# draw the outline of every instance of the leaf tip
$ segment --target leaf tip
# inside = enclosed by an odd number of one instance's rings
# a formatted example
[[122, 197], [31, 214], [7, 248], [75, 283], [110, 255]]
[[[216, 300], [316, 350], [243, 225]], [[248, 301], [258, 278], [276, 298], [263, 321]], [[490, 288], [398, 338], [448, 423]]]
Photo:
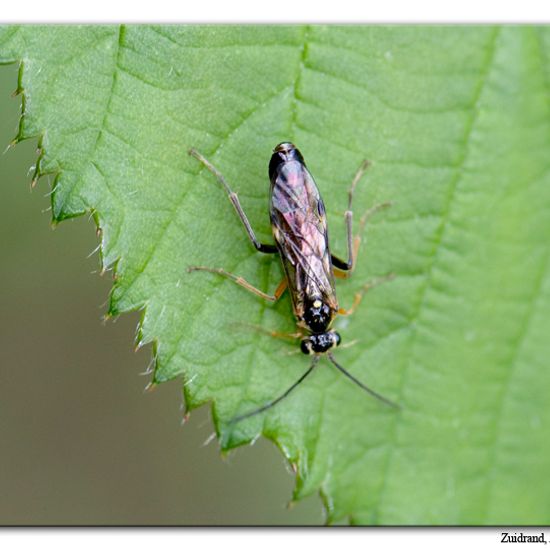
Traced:
[[158, 384], [153, 380], [147, 384], [144, 389], [144, 393], [149, 393], [155, 390], [158, 386]]
[[186, 411], [182, 417], [180, 424], [182, 426], [184, 426], [189, 421], [190, 417], [190, 412], [188, 411]]

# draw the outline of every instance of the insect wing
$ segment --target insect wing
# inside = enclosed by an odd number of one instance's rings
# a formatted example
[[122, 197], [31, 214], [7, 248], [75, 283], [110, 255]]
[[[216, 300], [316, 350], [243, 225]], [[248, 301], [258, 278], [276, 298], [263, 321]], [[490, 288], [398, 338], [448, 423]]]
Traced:
[[278, 246], [287, 278], [295, 313], [300, 318], [303, 313], [304, 296], [320, 296], [334, 310], [338, 310], [333, 277], [324, 204], [312, 176], [302, 163], [294, 161], [283, 164], [272, 181], [270, 212], [274, 237]]

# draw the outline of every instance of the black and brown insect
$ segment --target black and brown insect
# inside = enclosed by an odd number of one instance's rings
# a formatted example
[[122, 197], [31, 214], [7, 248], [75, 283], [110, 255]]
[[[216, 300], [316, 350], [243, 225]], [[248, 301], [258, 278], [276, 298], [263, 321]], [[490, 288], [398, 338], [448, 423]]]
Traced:
[[321, 356], [326, 356], [335, 367], [365, 391], [393, 408], [398, 406], [362, 383], [336, 361], [331, 351], [341, 343], [341, 336], [331, 327], [337, 315], [350, 315], [357, 307], [366, 291], [381, 282], [393, 278], [393, 273], [363, 286], [356, 295], [351, 308], [347, 310], [340, 308], [336, 297], [335, 276], [347, 278], [354, 269], [360, 242], [360, 235], [368, 217], [374, 212], [389, 205], [385, 203], [373, 207], [361, 218], [359, 235], [354, 238], [352, 231], [352, 204], [355, 188], [368, 166], [368, 162], [364, 161], [353, 179], [348, 195], [348, 207], [345, 213], [347, 236], [348, 260], [344, 261], [330, 253], [325, 206], [315, 182], [307, 167], [299, 150], [291, 142], [282, 142], [275, 147], [269, 164], [270, 194], [269, 210], [273, 236], [276, 244], [264, 244], [257, 239], [250, 223], [242, 208], [236, 193], [231, 189], [224, 177], [211, 163], [193, 147], [188, 153], [199, 160], [217, 179], [225, 190], [245, 228], [251, 242], [259, 252], [270, 254], [279, 253], [285, 276], [272, 295], [267, 294], [240, 277], [221, 269], [201, 266], [188, 267], [188, 271], [206, 271], [226, 277], [262, 298], [275, 303], [288, 288], [299, 331], [293, 334], [284, 334], [274, 331], [268, 331], [271, 336], [299, 338], [302, 353], [313, 356], [310, 367], [299, 379], [280, 396], [261, 407], [236, 417], [231, 422], [237, 422], [265, 411], [283, 400], [315, 369]]

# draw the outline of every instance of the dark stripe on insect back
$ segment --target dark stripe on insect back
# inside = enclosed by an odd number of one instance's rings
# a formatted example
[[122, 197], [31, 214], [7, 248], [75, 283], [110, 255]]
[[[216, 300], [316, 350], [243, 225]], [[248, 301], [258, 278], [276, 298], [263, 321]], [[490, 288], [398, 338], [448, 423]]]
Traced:
[[279, 154], [280, 153], [274, 153], [271, 158], [270, 161], [268, 171], [269, 177], [271, 181], [273, 181], [277, 171], [278, 167], [282, 164], [286, 162]]

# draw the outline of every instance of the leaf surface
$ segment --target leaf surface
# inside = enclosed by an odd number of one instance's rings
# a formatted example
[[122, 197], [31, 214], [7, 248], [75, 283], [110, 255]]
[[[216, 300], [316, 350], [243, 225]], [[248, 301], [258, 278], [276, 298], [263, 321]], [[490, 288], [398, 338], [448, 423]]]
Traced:
[[[56, 221], [92, 211], [101, 230], [102, 263], [116, 270], [110, 314], [143, 308], [139, 344], [153, 342], [156, 383], [181, 376], [188, 408], [210, 402], [222, 448], [227, 449], [264, 435], [276, 442], [297, 472], [296, 499], [321, 489], [329, 520], [371, 524], [534, 524], [550, 522], [550, 460], [549, 357], [550, 127], [550, 31], [538, 27], [180, 26], [25, 26], [0, 29], [0, 62], [21, 62], [20, 90], [24, 98], [19, 140], [38, 136], [41, 149], [36, 175], [53, 174], [52, 213]], [[333, 252], [345, 258], [344, 214], [348, 188], [358, 166], [367, 157], [372, 163], [356, 194], [356, 219], [372, 205], [390, 200], [394, 206], [372, 218], [364, 231], [358, 266], [352, 278], [338, 283], [340, 305], [348, 308], [359, 288], [370, 279], [394, 271], [396, 279], [368, 293], [356, 314], [335, 323], [345, 342], [359, 342], [337, 351], [337, 359], [354, 375], [403, 407], [397, 412], [367, 396], [325, 361], [283, 404], [234, 426], [227, 421], [280, 395], [306, 370], [309, 361], [293, 346], [244, 325], [291, 333], [295, 327], [288, 296], [274, 306], [211, 274], [185, 272], [190, 264], [225, 268], [270, 293], [283, 277], [277, 258], [256, 254], [219, 184], [186, 151], [195, 146], [219, 168], [237, 193], [261, 242], [270, 242], [267, 166], [273, 145], [286, 139], [298, 144], [325, 198]]]

